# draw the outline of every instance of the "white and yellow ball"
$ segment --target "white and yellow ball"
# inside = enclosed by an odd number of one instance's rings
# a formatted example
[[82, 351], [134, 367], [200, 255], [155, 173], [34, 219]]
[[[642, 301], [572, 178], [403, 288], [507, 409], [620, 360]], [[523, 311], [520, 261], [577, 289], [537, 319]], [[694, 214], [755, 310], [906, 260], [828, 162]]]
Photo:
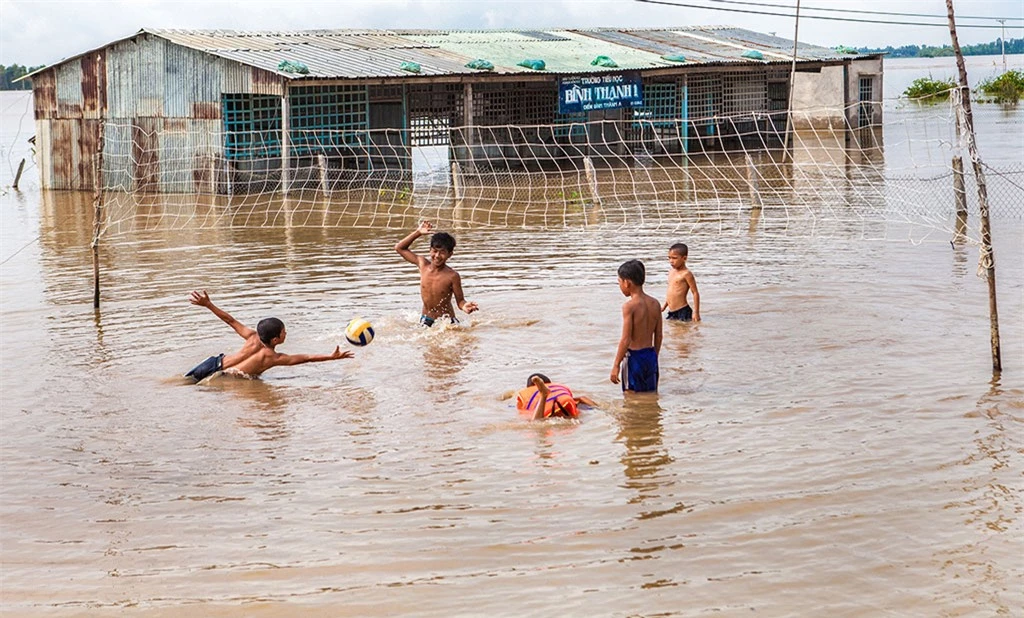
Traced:
[[364, 346], [370, 343], [374, 337], [374, 329], [369, 321], [362, 318], [356, 318], [349, 323], [345, 331], [346, 340], [351, 344], [357, 346]]

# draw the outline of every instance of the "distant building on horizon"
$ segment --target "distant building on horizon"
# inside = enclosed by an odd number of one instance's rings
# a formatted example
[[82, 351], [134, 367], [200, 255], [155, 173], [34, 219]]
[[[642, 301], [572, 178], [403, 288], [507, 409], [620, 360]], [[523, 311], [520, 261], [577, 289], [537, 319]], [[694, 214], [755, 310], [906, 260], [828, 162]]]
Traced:
[[[648, 156], [708, 156], [737, 144], [749, 149], [775, 150], [786, 143], [793, 41], [730, 26], [676, 28], [465, 31], [461, 30], [327, 30], [268, 32], [147, 29], [31, 73], [42, 189], [94, 189], [94, 162], [103, 125], [105, 186], [162, 193], [219, 192], [301, 188], [311, 182], [353, 181], [378, 173], [400, 178], [411, 175], [412, 149], [419, 146], [448, 146], [450, 159], [466, 168], [524, 165], [556, 170], [581, 155]], [[795, 105], [825, 110], [823, 118], [854, 128], [881, 123], [883, 56], [802, 44], [797, 45]]]

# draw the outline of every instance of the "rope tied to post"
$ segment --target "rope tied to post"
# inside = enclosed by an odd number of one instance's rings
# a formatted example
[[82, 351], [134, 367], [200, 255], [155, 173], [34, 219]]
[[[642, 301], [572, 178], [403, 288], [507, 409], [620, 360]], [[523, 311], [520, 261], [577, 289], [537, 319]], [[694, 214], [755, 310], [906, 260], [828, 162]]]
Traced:
[[993, 267], [994, 263], [992, 246], [983, 243], [979, 245], [979, 256], [977, 273], [976, 274], [978, 278], [988, 279], [988, 273]]

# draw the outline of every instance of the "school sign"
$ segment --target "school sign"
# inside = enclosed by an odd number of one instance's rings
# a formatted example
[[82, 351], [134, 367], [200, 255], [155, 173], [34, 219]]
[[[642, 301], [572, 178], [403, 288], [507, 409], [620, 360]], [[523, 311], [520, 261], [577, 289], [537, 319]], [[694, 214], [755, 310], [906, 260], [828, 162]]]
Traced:
[[603, 109], [612, 109], [631, 106], [643, 106], [642, 78], [638, 72], [628, 72], [626, 73], [567, 77], [559, 79], [559, 114], [570, 114]]

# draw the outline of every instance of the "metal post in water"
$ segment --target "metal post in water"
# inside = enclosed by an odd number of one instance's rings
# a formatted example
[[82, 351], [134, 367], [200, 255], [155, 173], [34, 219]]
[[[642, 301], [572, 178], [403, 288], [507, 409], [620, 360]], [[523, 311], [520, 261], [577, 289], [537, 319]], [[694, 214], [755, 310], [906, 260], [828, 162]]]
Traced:
[[94, 310], [98, 310], [100, 306], [99, 251], [99, 241], [101, 229], [103, 198], [103, 158], [104, 136], [104, 122], [100, 121], [97, 151], [94, 161], [94, 219], [93, 238], [91, 243], [93, 262], [94, 286], [93, 304]]
[[952, 0], [946, 0], [949, 30], [958, 68], [960, 88], [963, 126], [967, 141], [968, 150], [977, 184], [981, 225], [980, 267], [985, 269], [988, 284], [990, 317], [990, 335], [993, 371], [997, 373], [1001, 372], [1001, 351], [999, 335], [994, 253], [992, 247], [987, 188], [983, 167], [978, 154], [970, 98], [970, 93], [965, 63], [958, 41], [955, 24], [954, 10]]

